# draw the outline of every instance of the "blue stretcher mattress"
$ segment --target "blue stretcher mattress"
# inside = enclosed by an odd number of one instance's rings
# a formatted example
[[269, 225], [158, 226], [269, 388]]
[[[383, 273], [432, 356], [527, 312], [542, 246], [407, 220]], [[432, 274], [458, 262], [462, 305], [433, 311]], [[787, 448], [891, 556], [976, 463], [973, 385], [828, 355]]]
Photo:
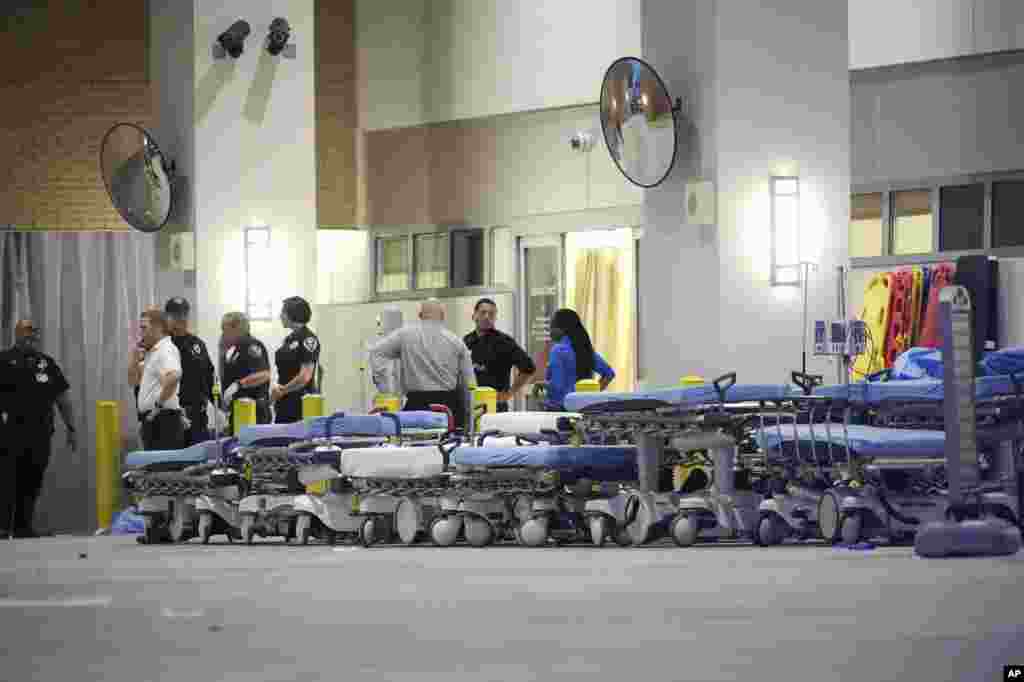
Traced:
[[[607, 404], [611, 407], [615, 403], [661, 402], [674, 407], [688, 408], [721, 402], [719, 393], [711, 383], [697, 386], [674, 388], [643, 392], [603, 393], [586, 392], [582, 393], [571, 393], [564, 399], [564, 405], [567, 410], [574, 412]], [[782, 384], [736, 384], [725, 390], [724, 398], [726, 403], [737, 403], [782, 400], [792, 396], [798, 389]], [[628, 410], [628, 405], [623, 405], [624, 410]]]
[[237, 451], [237, 441], [233, 438], [223, 438], [225, 439], [207, 441], [179, 450], [134, 451], [127, 454], [125, 458], [125, 466], [129, 468], [137, 468], [157, 464], [173, 464], [190, 465], [216, 461]]
[[[927, 379], [882, 382], [858, 383], [847, 386], [841, 385], [818, 387], [813, 391], [815, 396], [834, 398], [846, 398], [855, 403], [870, 405], [877, 405], [883, 402], [896, 400], [913, 401], [938, 402], [943, 399], [944, 385], [942, 381]], [[1015, 392], [1013, 383], [1009, 376], [981, 376], [975, 380], [976, 392], [976, 399], [983, 400], [1003, 396], [1013, 396]]]
[[581, 478], [611, 482], [637, 480], [636, 448], [627, 446], [587, 446], [579, 447], [538, 445], [534, 446], [500, 447], [459, 447], [452, 453], [450, 461], [455, 465], [479, 467], [514, 467], [547, 469], [559, 471], [563, 481], [568, 483]]
[[[373, 436], [396, 436], [395, 422], [391, 417], [380, 415], [346, 415], [339, 413], [331, 416], [319, 417], [291, 424], [273, 424], [246, 426], [242, 428], [239, 437], [240, 444], [244, 446], [259, 444], [277, 444], [282, 445], [319, 438], [354, 435]], [[421, 411], [395, 413], [403, 429], [430, 430], [446, 430], [448, 426], [448, 416], [442, 413]]]
[[[935, 430], [894, 429], [851, 424], [847, 429], [850, 448], [855, 455], [877, 458], [944, 458], [945, 432]], [[758, 435], [761, 447], [770, 452], [781, 450], [783, 454], [793, 455], [794, 445], [798, 438], [801, 456], [809, 459], [813, 445], [821, 460], [826, 456], [827, 443], [831, 442], [833, 457], [840, 461], [845, 460], [844, 449], [846, 442], [842, 426], [837, 424], [830, 425], [830, 431], [827, 435], [824, 426], [819, 424], [812, 428], [807, 425], [798, 425], [795, 433], [792, 425], [784, 425], [780, 433], [773, 427], [767, 428]]]

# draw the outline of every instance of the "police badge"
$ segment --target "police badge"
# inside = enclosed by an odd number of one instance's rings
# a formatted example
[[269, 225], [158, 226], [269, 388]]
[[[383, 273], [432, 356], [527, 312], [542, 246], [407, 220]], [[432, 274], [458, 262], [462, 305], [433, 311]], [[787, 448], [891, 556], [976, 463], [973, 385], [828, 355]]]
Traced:
[[255, 344], [249, 345], [249, 352], [252, 357], [257, 359], [262, 356], [262, 352], [260, 347]]
[[201, 346], [197, 343], [192, 346], [192, 352], [195, 357], [199, 357], [201, 354], [202, 350]]
[[306, 349], [311, 352], [315, 352], [318, 346], [316, 338], [311, 336], [311, 337], [306, 338], [303, 344]]

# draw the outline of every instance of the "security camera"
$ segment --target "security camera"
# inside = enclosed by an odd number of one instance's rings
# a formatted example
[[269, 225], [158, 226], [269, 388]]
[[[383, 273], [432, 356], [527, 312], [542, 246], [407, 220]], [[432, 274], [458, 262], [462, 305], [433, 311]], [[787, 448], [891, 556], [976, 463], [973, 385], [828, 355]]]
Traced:
[[577, 132], [570, 137], [569, 140], [570, 147], [573, 151], [582, 152], [588, 152], [594, 147], [594, 136], [588, 132]]
[[269, 30], [269, 34], [266, 47], [267, 51], [273, 56], [278, 56], [283, 52], [288, 44], [290, 36], [290, 27], [286, 19], [282, 18], [275, 18], [271, 24]]
[[229, 55], [234, 59], [238, 59], [242, 55], [245, 40], [251, 32], [250, 25], [245, 20], [238, 20], [231, 25], [231, 27], [217, 38], [218, 43], [225, 53]]

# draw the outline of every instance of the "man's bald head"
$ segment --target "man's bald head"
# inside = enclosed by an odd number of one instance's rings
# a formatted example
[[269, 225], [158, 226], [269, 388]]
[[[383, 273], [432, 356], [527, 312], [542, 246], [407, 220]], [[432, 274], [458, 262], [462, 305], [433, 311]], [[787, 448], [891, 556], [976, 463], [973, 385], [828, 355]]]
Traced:
[[437, 299], [428, 299], [421, 304], [419, 314], [420, 320], [444, 321], [445, 317], [445, 310], [443, 305]]

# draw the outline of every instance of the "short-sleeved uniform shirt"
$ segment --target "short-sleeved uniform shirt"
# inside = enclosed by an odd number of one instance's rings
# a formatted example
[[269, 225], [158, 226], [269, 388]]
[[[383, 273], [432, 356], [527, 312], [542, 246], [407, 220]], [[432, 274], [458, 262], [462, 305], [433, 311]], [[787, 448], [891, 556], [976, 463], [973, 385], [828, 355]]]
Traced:
[[6, 414], [6, 427], [22, 429], [43, 435], [51, 435], [54, 430], [54, 405], [58, 397], [70, 388], [63, 373], [53, 358], [43, 353], [15, 348], [0, 352], [0, 413]]
[[498, 330], [482, 334], [475, 330], [464, 337], [464, 342], [470, 351], [478, 386], [494, 388], [498, 392], [508, 391], [511, 386], [510, 376], [512, 367], [516, 367], [523, 374], [533, 374], [536, 370], [535, 363], [512, 337]]
[[204, 409], [207, 402], [213, 402], [212, 392], [214, 376], [214, 368], [206, 346], [200, 338], [191, 334], [184, 334], [179, 336], [173, 336], [172, 341], [179, 351], [182, 370], [182, 375], [179, 387], [179, 397], [181, 405], [187, 412]]
[[[224, 390], [244, 378], [257, 372], [269, 370], [269, 359], [265, 346], [258, 340], [250, 336], [246, 336], [225, 350], [222, 384]], [[249, 398], [259, 401], [269, 401], [269, 383], [265, 383], [259, 386], [239, 387], [235, 398]]]
[[317, 370], [321, 348], [318, 337], [305, 326], [290, 333], [275, 354], [275, 362], [279, 384], [284, 387], [299, 374], [303, 365], [310, 364], [314, 365], [313, 375], [309, 382], [300, 389], [281, 398], [275, 405], [275, 410], [279, 423], [282, 418], [297, 421], [301, 419], [302, 411], [302, 397], [307, 394], [316, 392]]

